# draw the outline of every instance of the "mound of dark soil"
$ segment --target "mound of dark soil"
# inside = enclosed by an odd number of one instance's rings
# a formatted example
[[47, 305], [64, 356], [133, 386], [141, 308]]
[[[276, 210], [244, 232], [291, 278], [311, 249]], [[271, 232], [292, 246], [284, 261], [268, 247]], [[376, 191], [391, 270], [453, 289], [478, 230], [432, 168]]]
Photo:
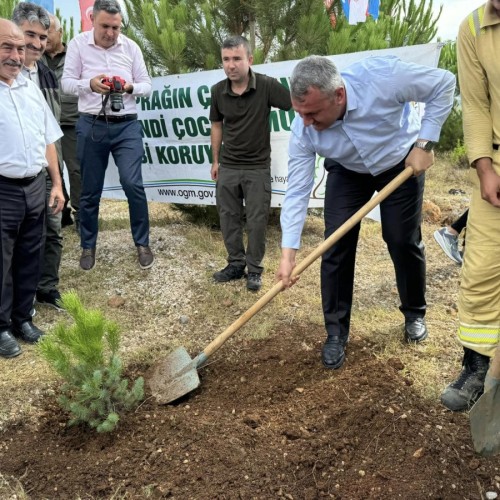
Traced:
[[3, 475], [20, 478], [25, 491], [31, 498], [174, 498], [183, 499], [282, 498], [295, 499], [336, 498], [350, 499], [387, 498], [482, 499], [487, 491], [498, 491], [500, 460], [479, 458], [472, 450], [467, 416], [448, 412], [438, 405], [425, 402], [415, 394], [398, 358], [384, 365], [372, 356], [370, 344], [356, 338], [349, 344], [347, 361], [343, 369], [333, 372], [323, 369], [319, 359], [321, 328], [309, 325], [283, 330], [264, 340], [241, 341], [243, 348], [227, 357], [223, 348], [208, 367], [201, 370], [202, 386], [174, 405], [158, 406], [150, 397], [134, 412], [123, 416], [118, 432], [108, 435], [99, 435], [85, 428], [66, 428], [67, 417], [52, 400], [47, 402], [37, 427], [20, 422], [0, 434], [0, 468]]

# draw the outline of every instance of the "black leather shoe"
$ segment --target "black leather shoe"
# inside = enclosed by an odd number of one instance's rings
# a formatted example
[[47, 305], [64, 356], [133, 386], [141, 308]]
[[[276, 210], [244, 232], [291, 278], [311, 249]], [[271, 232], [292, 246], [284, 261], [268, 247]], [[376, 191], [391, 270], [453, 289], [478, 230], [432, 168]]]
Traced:
[[10, 330], [4, 330], [0, 332], [0, 356], [6, 358], [11, 358], [17, 356], [21, 353], [21, 348], [18, 343], [15, 339]]
[[18, 325], [13, 327], [13, 334], [28, 343], [36, 343], [45, 333], [37, 327], [30, 321], [26, 321]]
[[345, 349], [344, 351], [345, 342], [341, 340], [338, 335], [333, 335], [328, 337], [322, 349], [322, 362], [325, 368], [332, 369], [336, 369], [340, 368], [343, 364], [345, 359]]
[[405, 320], [405, 340], [408, 342], [414, 342], [418, 343], [426, 339], [428, 335], [428, 332], [424, 318], [411, 318]]

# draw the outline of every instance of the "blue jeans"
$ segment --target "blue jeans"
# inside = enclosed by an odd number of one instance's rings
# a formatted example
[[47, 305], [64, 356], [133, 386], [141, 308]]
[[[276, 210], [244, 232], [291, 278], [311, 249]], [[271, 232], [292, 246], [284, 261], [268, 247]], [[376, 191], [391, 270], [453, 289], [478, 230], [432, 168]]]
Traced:
[[99, 206], [110, 152], [117, 166], [119, 173], [120, 182], [128, 201], [132, 236], [136, 246], [149, 246], [149, 223], [148, 206], [143, 184], [141, 167], [142, 163], [143, 147], [140, 123], [136, 120], [108, 123], [98, 120], [94, 121], [92, 116], [81, 114], [76, 126], [77, 140], [77, 158], [80, 163], [81, 177], [80, 219], [81, 247], [85, 249], [94, 248], [97, 242]]

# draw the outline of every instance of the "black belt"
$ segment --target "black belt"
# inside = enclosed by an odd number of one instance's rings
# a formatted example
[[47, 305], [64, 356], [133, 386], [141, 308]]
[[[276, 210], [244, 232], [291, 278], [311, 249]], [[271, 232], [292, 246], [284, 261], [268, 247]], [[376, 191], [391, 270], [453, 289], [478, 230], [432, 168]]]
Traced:
[[89, 117], [95, 120], [106, 121], [112, 123], [116, 123], [137, 120], [138, 116], [137, 114], [112, 115], [96, 115], [85, 113], [81, 113], [81, 115]]
[[499, 145], [497, 144], [493, 144], [493, 148], [494, 150], [498, 150], [499, 149]]
[[35, 175], [30, 177], [18, 178], [13, 178], [7, 177], [0, 175], [0, 182], [21, 186], [26, 186], [30, 184], [42, 174], [43, 170], [43, 168], [39, 173]]

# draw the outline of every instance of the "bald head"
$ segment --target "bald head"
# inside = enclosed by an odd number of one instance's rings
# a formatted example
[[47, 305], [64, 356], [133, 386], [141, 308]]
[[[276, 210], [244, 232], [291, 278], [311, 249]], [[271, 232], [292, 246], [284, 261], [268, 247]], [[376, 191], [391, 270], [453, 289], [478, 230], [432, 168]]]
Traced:
[[12, 22], [6, 19], [0, 18], [0, 80], [10, 86], [21, 70], [23, 64], [25, 59], [25, 42], [23, 32]]
[[50, 28], [48, 29], [53, 29], [57, 31], [61, 30], [61, 25], [60, 21], [55, 15], [49, 14], [50, 22]]
[[23, 37], [23, 33], [15, 23], [7, 19], [1, 18], [0, 19], [0, 35], [12, 34], [16, 32], [22, 37]]
[[64, 47], [62, 39], [63, 33], [60, 21], [56, 16], [49, 14], [50, 22], [50, 26], [48, 31], [48, 35], [47, 42], [45, 50], [45, 54], [52, 57], [64, 51]]

